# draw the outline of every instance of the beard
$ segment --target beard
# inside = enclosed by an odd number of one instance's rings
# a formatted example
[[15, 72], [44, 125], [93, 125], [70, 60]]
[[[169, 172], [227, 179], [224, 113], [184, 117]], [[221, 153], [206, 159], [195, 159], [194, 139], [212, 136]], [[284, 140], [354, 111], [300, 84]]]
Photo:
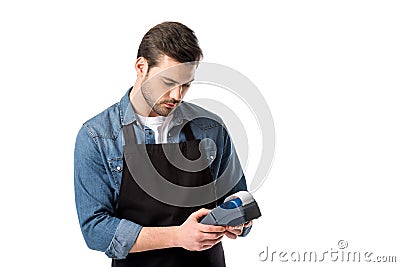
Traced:
[[160, 100], [161, 96], [156, 96], [152, 95], [152, 91], [149, 85], [142, 84], [141, 89], [141, 91], [142, 95], [146, 102], [153, 111], [157, 114], [161, 116], [168, 116], [174, 108], [169, 108], [164, 105], [165, 104], [176, 104], [176, 105], [180, 103], [181, 102], [175, 99]]

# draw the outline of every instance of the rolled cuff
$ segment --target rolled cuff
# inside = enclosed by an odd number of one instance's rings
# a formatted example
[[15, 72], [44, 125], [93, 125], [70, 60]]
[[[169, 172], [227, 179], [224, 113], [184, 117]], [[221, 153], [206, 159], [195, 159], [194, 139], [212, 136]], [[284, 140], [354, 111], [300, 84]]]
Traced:
[[110, 258], [117, 259], [125, 259], [133, 246], [142, 228], [143, 227], [133, 222], [129, 221], [123, 218], [118, 225], [118, 226], [112, 240], [111, 240], [110, 244], [104, 253]]
[[252, 225], [251, 225], [247, 227], [244, 227], [242, 231], [242, 233], [238, 236], [243, 237], [244, 237], [248, 235], [252, 227]]

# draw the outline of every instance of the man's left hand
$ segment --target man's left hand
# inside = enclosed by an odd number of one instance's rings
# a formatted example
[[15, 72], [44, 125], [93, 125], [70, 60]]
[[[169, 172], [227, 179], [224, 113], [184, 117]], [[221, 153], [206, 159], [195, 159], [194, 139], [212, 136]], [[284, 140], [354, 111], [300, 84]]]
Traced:
[[235, 239], [242, 233], [244, 227], [250, 227], [248, 226], [252, 225], [252, 221], [250, 221], [244, 224], [241, 224], [237, 226], [228, 226], [226, 227], [226, 231], [224, 233], [228, 238]]

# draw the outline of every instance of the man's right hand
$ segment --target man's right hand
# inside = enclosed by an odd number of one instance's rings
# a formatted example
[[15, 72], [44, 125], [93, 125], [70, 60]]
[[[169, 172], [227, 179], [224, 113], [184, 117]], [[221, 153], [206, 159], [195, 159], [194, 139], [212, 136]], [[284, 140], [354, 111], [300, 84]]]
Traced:
[[193, 251], [199, 251], [211, 248], [211, 247], [220, 242], [223, 237], [227, 227], [221, 226], [206, 225], [198, 222], [211, 211], [203, 208], [191, 214], [184, 223], [177, 228], [176, 245], [185, 249]]

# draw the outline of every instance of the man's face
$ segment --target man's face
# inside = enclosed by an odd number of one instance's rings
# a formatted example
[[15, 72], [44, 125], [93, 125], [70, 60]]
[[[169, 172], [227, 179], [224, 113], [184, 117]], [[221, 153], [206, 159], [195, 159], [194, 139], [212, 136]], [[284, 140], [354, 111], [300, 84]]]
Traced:
[[153, 66], [148, 72], [145, 79], [141, 85], [141, 92], [147, 104], [151, 107], [153, 112], [161, 116], [167, 116], [182, 100], [194, 78], [196, 65], [191, 63], [180, 63], [167, 56], [163, 56], [157, 66]]

